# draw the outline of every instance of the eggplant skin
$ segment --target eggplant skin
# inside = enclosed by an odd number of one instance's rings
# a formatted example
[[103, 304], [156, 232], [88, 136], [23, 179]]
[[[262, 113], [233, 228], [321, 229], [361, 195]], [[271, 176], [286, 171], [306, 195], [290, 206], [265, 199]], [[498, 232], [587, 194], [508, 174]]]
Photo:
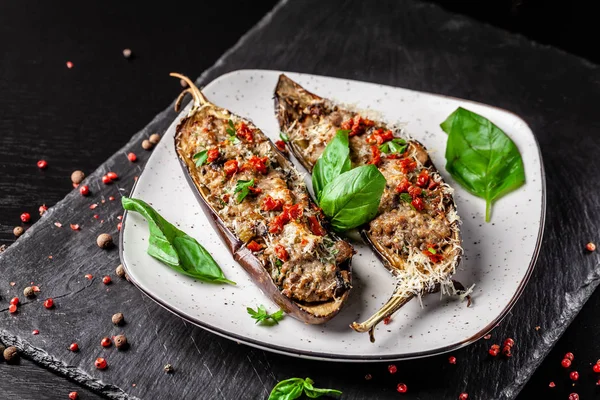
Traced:
[[[377, 216], [359, 230], [362, 236], [385, 266], [395, 277], [398, 283], [397, 289], [380, 314], [372, 317], [367, 325], [362, 324], [352, 325], [355, 330], [372, 329], [382, 318], [394, 312], [413, 296], [424, 294], [442, 285], [442, 290], [452, 284], [451, 279], [462, 255], [462, 251], [458, 216], [452, 190], [444, 181], [432, 162], [425, 147], [418, 141], [403, 137], [400, 130], [383, 122], [363, 118], [358, 111], [354, 111], [310, 92], [282, 73], [275, 89], [275, 113], [281, 129], [289, 138], [289, 149], [294, 156], [310, 172], [329, 141], [338, 129], [350, 129], [350, 156], [354, 166], [375, 163], [386, 179], [386, 185]], [[375, 155], [379, 146], [395, 137], [406, 139], [407, 148], [403, 153], [392, 156], [381, 154], [381, 159], [376, 161]], [[421, 201], [418, 210], [411, 200]], [[418, 179], [422, 172], [426, 176], [425, 181]]]
[[[270, 147], [274, 156], [273, 162], [284, 171], [289, 172], [289, 176], [294, 177], [299, 176], [292, 165], [262, 132], [249, 121], [233, 114], [208, 102], [204, 102], [199, 106], [195, 106], [185, 118], [177, 125], [174, 143], [176, 152], [186, 179], [211, 223], [236, 261], [241, 265], [261, 291], [290, 316], [308, 324], [322, 324], [334, 317], [340, 310], [348, 298], [352, 283], [351, 259], [354, 252], [351, 246], [329, 232], [327, 236], [333, 240], [339, 248], [348, 250], [340, 252], [344, 255], [336, 257], [336, 285], [333, 297], [326, 301], [310, 302], [298, 301], [283, 294], [281, 290], [274, 282], [263, 261], [247, 247], [247, 243], [240, 239], [227, 225], [213, 205], [210, 190], [198, 178], [198, 168], [193, 160], [191, 128], [204, 118], [217, 116], [242, 121], [252, 128], [260, 140], [265, 139], [263, 144]], [[310, 208], [314, 205], [306, 191]]]

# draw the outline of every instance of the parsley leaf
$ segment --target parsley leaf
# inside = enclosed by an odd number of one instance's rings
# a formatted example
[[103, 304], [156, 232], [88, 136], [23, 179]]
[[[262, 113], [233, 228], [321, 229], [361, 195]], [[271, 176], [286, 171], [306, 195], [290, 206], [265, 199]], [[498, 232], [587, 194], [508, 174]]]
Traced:
[[379, 150], [384, 153], [389, 154], [403, 154], [406, 149], [408, 145], [404, 139], [395, 138], [390, 141], [386, 142], [379, 146]]
[[430, 247], [427, 249], [431, 254], [436, 254], [437, 252], [434, 248]]
[[260, 323], [264, 325], [271, 326], [276, 324], [283, 319], [284, 315], [284, 311], [280, 309], [280, 310], [272, 314], [268, 313], [263, 305], [257, 306], [257, 311], [247, 306], [247, 311], [251, 318], [256, 319], [256, 324]]
[[253, 179], [249, 181], [245, 180], [238, 180], [236, 184], [236, 186], [234, 190], [234, 194], [238, 193], [236, 199], [238, 203], [241, 203], [244, 199], [249, 193], [250, 192], [249, 187], [253, 186], [255, 182], [255, 180]]
[[228, 121], [228, 126], [226, 129], [226, 131], [230, 137], [229, 138], [230, 141], [235, 144], [240, 142], [239, 141], [238, 137], [237, 139], [235, 127], [233, 122], [230, 118]]
[[412, 202], [412, 198], [410, 194], [406, 193], [401, 193], [400, 195], [400, 199], [405, 202], [407, 203], [411, 203]]
[[289, 136], [284, 132], [282, 131], [281, 130], [279, 135], [282, 141], [286, 142], [284, 143], [289, 143]]
[[208, 156], [207, 154], [207, 150], [202, 150], [194, 155], [193, 158], [195, 161], [196, 166], [199, 167], [205, 164], [207, 160]]

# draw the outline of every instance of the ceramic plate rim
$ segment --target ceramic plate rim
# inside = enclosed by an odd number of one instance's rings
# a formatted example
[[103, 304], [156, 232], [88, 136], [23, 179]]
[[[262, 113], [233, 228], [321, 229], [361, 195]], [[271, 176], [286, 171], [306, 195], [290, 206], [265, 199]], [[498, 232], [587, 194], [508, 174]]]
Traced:
[[[397, 361], [427, 357], [454, 351], [473, 343], [487, 334], [504, 319], [514, 306], [522, 294], [535, 268], [543, 238], [546, 214], [546, 178], [540, 145], [535, 135], [527, 123], [518, 115], [508, 110], [487, 104], [451, 96], [387, 85], [379, 85], [393, 89], [401, 89], [419, 93], [458, 100], [462, 102], [490, 107], [510, 114], [519, 120], [530, 130], [539, 155], [541, 188], [541, 211], [539, 228], [534, 249], [528, 267], [513, 296], [497, 317], [477, 333], [465, 339], [449, 345], [432, 349], [427, 351], [379, 356], [372, 355], [358, 356], [354, 355], [348, 356], [337, 354], [299, 350], [292, 348], [263, 342], [242, 336], [211, 325], [183, 312], [179, 311], [152, 295], [151, 291], [145, 289], [128, 274], [130, 282], [152, 300], [168, 311], [190, 323], [222, 337], [260, 349], [284, 355], [309, 359], [330, 361], [349, 362], [364, 362]], [[240, 69], [223, 74], [215, 78], [205, 86], [213, 82], [241, 72], [278, 72], [283, 74], [294, 73], [289, 71], [254, 69]], [[119, 256], [122, 264], [127, 272], [129, 269], [124, 258], [124, 234], [120, 234], [119, 241]], [[311, 74], [303, 74], [356, 83], [374, 83], [363, 81]], [[185, 107], [174, 119], [167, 130], [186, 112], [188, 107]], [[128, 211], [124, 210], [122, 226], [124, 232], [127, 220]], [[154, 155], [154, 152], [146, 163], [140, 177], [146, 172], [146, 167]], [[130, 193], [135, 191], [139, 179], [135, 181]]]

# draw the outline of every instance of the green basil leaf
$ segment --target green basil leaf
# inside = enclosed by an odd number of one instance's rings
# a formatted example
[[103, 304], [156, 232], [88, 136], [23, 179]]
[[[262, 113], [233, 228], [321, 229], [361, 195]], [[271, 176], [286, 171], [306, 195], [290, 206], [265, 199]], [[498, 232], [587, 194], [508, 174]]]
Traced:
[[404, 139], [399, 138], [395, 138], [390, 141], [386, 142], [379, 146], [380, 151], [387, 154], [403, 154], [406, 149], [408, 145]]
[[150, 206], [142, 200], [122, 197], [122, 205], [125, 210], [138, 212], [147, 220], [150, 232], [148, 254], [181, 273], [206, 282], [236, 284], [225, 277], [221, 269], [208, 251], [194, 239], [168, 222]]
[[298, 378], [291, 378], [279, 382], [273, 389], [270, 394], [268, 400], [293, 400], [299, 398], [302, 394], [304, 390], [304, 379]]
[[338, 130], [335, 136], [329, 143], [315, 164], [312, 175], [312, 183], [316, 198], [319, 203], [324, 188], [338, 176], [352, 168], [349, 153], [349, 145], [348, 130]]
[[323, 191], [320, 205], [323, 211], [329, 219], [333, 228], [338, 231], [343, 231], [355, 228], [371, 220], [377, 213], [381, 198], [387, 181], [375, 165], [366, 165], [351, 170], [340, 175], [327, 185]]
[[285, 142], [285, 143], [289, 143], [289, 137], [286, 132], [280, 131], [280, 133], [279, 135], [281, 140]]
[[202, 150], [194, 155], [193, 158], [195, 161], [196, 166], [199, 167], [206, 163], [208, 157], [207, 152], [207, 150]]
[[238, 180], [236, 184], [236, 186], [234, 190], [234, 194], [238, 193], [236, 199], [238, 203], [241, 203], [244, 199], [249, 193], [250, 192], [249, 187], [253, 186], [256, 180], [252, 179], [250, 181], [244, 180]]
[[486, 118], [460, 107], [439, 126], [448, 134], [446, 153], [446, 169], [458, 183], [471, 193], [486, 200], [486, 222], [490, 221], [492, 203], [499, 198], [523, 185], [525, 181], [523, 161], [518, 149], [512, 140], [499, 128]]

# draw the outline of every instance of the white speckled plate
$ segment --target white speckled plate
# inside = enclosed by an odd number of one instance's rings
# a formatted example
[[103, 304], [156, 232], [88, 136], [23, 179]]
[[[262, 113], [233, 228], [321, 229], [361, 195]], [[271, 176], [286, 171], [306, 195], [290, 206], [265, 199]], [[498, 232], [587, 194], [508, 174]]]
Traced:
[[[497, 108], [464, 100], [381, 85], [289, 72], [290, 77], [318, 95], [380, 112], [385, 121], [406, 123], [406, 132], [425, 145], [444, 178], [456, 189], [455, 197], [461, 218], [465, 257], [455, 278], [466, 285], [476, 284], [473, 295], [473, 305], [468, 309], [465, 302], [435, 294], [423, 297], [423, 307], [415, 299], [399, 311], [388, 325], [381, 324], [375, 332], [376, 342], [371, 344], [367, 334], [359, 334], [349, 328], [350, 322], [362, 320], [377, 310], [388, 298], [394, 287], [393, 279], [365, 244], [354, 242], [358, 252], [353, 261], [354, 287], [345, 308], [331, 321], [321, 326], [307, 325], [288, 317], [275, 327], [258, 326], [247, 314], [246, 308], [264, 304], [271, 312], [277, 309], [252, 282], [244, 270], [235, 262], [208, 221], [186, 181], [174, 151], [173, 138], [176, 125], [187, 109], [174, 121], [153, 153], [132, 194], [152, 204], [163, 216], [200, 241], [214, 256], [228, 278], [237, 282], [237, 286], [205, 284], [176, 273], [146, 254], [148, 232], [146, 222], [138, 214], [126, 212], [121, 235], [121, 257], [131, 279], [143, 292], [177, 315], [219, 335], [263, 349], [294, 356], [342, 361], [370, 361], [404, 359], [432, 355], [460, 348], [484, 336], [506, 315], [521, 293], [535, 263], [542, 235], [545, 210], [545, 184], [539, 149], [533, 134], [525, 122], [514, 114]], [[514, 140], [523, 155], [527, 181], [523, 187], [501, 199], [494, 205], [491, 223], [484, 223], [485, 201], [469, 194], [456, 184], [443, 168], [446, 136], [438, 125], [460, 105], [492, 120]], [[250, 119], [273, 139], [277, 139], [279, 130], [274, 114], [273, 92], [280, 71], [242, 70], [221, 76], [204, 88], [204, 94], [214, 103]]]

